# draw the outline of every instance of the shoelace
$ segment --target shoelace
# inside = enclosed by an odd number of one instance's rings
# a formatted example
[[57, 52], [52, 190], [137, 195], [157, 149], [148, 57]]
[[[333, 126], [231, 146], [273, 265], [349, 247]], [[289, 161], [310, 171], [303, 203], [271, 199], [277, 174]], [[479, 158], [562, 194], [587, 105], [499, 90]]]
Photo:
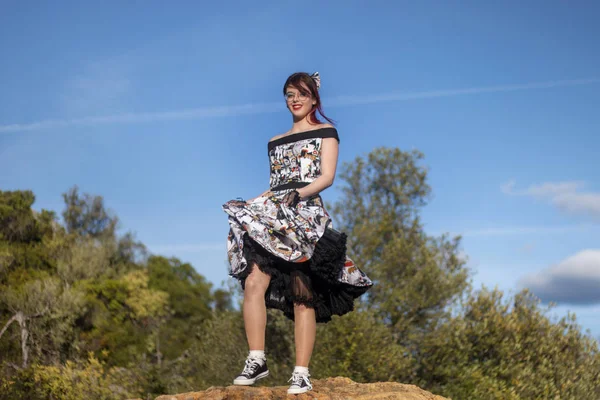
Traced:
[[300, 387], [305, 378], [308, 378], [308, 375], [304, 375], [300, 373], [296, 372], [294, 372], [293, 371], [292, 376], [288, 381], [288, 382], [291, 381], [292, 382], [292, 386], [295, 385]]
[[242, 375], [250, 375], [254, 374], [255, 370], [260, 366], [259, 359], [251, 358], [247, 358], [245, 362], [245, 367], [242, 373]]

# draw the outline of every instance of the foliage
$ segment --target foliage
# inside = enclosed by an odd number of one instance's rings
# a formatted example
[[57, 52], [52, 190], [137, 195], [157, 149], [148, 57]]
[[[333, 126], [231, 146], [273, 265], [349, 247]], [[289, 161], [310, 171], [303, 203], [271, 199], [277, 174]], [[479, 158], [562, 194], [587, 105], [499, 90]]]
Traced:
[[[480, 314], [494, 313], [496, 303], [471, 293], [464, 258], [460, 254], [460, 237], [428, 237], [420, 220], [420, 209], [426, 204], [431, 191], [426, 179], [427, 170], [419, 165], [423, 157], [418, 151], [404, 152], [398, 149], [377, 148], [365, 157], [359, 157], [345, 165], [339, 175], [343, 181], [342, 198], [331, 208], [340, 229], [348, 232], [351, 255], [376, 283], [364, 300], [363, 308], [378, 318], [372, 326], [389, 328], [392, 341], [408, 351], [413, 363], [399, 367], [384, 368], [387, 372], [423, 386], [440, 394], [460, 398], [550, 398], [545, 395], [572, 398], [589, 398], [591, 388], [597, 387], [600, 370], [595, 341], [581, 334], [577, 326], [552, 323], [537, 303], [516, 295], [514, 314], [498, 312], [488, 319], [473, 317]], [[529, 354], [523, 355], [522, 342], [510, 341], [517, 334], [510, 330], [517, 327], [517, 322], [528, 329], [522, 338], [529, 343]], [[355, 335], [356, 327], [336, 334], [336, 340], [343, 342], [344, 335]], [[545, 346], [536, 347], [536, 337], [547, 334]], [[357, 356], [351, 373], [355, 373], [360, 369]], [[391, 350], [382, 345], [379, 351], [380, 356]], [[464, 296], [470, 299], [466, 306], [458, 303]], [[343, 346], [347, 355], [352, 353], [350, 344]], [[460, 329], [466, 325], [473, 329]], [[511, 367], [511, 374], [504, 369]]]
[[600, 398], [600, 355], [597, 342], [581, 333], [572, 314], [554, 323], [550, 321], [534, 296], [527, 291], [522, 291], [510, 299], [503, 300], [503, 293], [497, 290], [483, 290], [472, 294], [465, 300], [464, 313], [449, 320], [424, 342], [424, 351], [430, 355], [421, 365], [422, 384], [455, 398], [502, 399], [564, 398], [569, 399], [584, 399]]
[[[13, 382], [13, 392], [20, 382], [44, 382], [34, 390], [49, 396], [67, 384], [59, 379], [63, 373], [96, 368], [93, 360], [86, 364], [88, 351], [93, 353], [95, 360], [122, 374], [129, 374], [130, 385], [142, 395], [146, 393], [160, 393], [166, 387], [159, 377], [166, 376], [178, 379], [165, 373], [193, 345], [194, 335], [189, 334], [190, 326], [211, 318], [214, 299], [210, 284], [189, 265], [174, 259], [167, 260], [161, 257], [147, 258], [143, 244], [136, 242], [131, 232], [119, 236], [116, 230], [118, 219], [105, 209], [101, 196], [81, 195], [75, 187], [65, 194], [64, 226], [57, 222], [54, 213], [43, 210], [38, 212], [32, 209], [35, 198], [30, 191], [0, 192], [0, 332], [0, 347], [3, 382]], [[223, 310], [231, 309], [231, 298], [221, 292], [218, 306]], [[100, 391], [90, 398], [101, 397]]]
[[169, 298], [168, 304], [169, 308], [168, 317], [163, 319], [158, 338], [162, 355], [168, 359], [176, 358], [181, 354], [182, 350], [190, 347], [196, 338], [188, 332], [190, 328], [200, 325], [203, 321], [212, 317], [211, 303], [213, 302], [213, 294], [211, 294], [211, 286], [202, 275], [198, 274], [189, 263], [183, 263], [175, 258], [168, 259], [160, 256], [151, 256], [146, 264], [149, 278], [149, 287], [168, 294]]
[[364, 268], [375, 284], [366, 297], [366, 305], [391, 331], [395, 341], [405, 347], [418, 359], [422, 340], [441, 321], [448, 316], [448, 309], [468, 287], [468, 272], [464, 266], [465, 260], [459, 256], [461, 238], [433, 237], [427, 235], [420, 220], [419, 209], [426, 204], [431, 191], [426, 181], [426, 169], [418, 164], [424, 158], [420, 152], [403, 152], [398, 149], [378, 148], [371, 152], [367, 158], [359, 157], [344, 166], [339, 176], [344, 180], [342, 199], [333, 206], [333, 213], [342, 230], [348, 231], [351, 256]]
[[231, 385], [232, 375], [240, 372], [247, 354], [247, 348], [243, 322], [240, 312], [227, 312], [219, 315], [215, 318], [207, 320], [195, 330], [197, 339], [190, 352], [190, 359], [187, 365], [188, 373], [194, 377], [195, 388], [205, 388], [216, 385]]
[[311, 363], [312, 369], [317, 372], [316, 377], [341, 376], [347, 377], [357, 382], [404, 381], [412, 379], [413, 361], [407, 350], [394, 340], [391, 330], [376, 320], [372, 314], [366, 311], [358, 310], [342, 317], [335, 317], [330, 323], [318, 327], [317, 336], [318, 337]]
[[[161, 394], [199, 390], [216, 385], [228, 385], [242, 367], [247, 350], [242, 314], [232, 302], [241, 294], [238, 283], [217, 290], [187, 262], [150, 254], [131, 232], [118, 234], [118, 217], [106, 209], [102, 197], [82, 193], [75, 186], [62, 196], [65, 202], [61, 223], [52, 211], [32, 209], [36, 198], [31, 191], [0, 192], [0, 398], [48, 399], [151, 397]], [[597, 341], [582, 333], [573, 315], [554, 322], [531, 294], [524, 291], [506, 299], [498, 290], [472, 291], [459, 237], [427, 235], [419, 214], [431, 195], [422, 153], [379, 148], [344, 165], [338, 174], [342, 195], [330, 209], [338, 229], [347, 232], [349, 254], [376, 283], [357, 303], [356, 311], [318, 326], [316, 346], [311, 361], [311, 372], [315, 378], [342, 375], [360, 382], [395, 380], [419, 385], [438, 394], [454, 398], [499, 399], [557, 398], [566, 399], [600, 398], [600, 358]], [[269, 310], [266, 343], [270, 373], [277, 382], [287, 378], [295, 362], [293, 323], [277, 311]]]
[[119, 220], [109, 212], [104, 206], [103, 198], [100, 196], [92, 196], [88, 194], [80, 195], [76, 185], [63, 195], [66, 207], [62, 215], [64, 219], [67, 232], [75, 234], [82, 237], [90, 237], [94, 238], [111, 237], [115, 235], [115, 231]]
[[109, 369], [91, 355], [85, 362], [77, 363], [68, 360], [64, 365], [56, 366], [34, 365], [27, 369], [22, 370], [9, 381], [0, 382], [0, 400], [9, 399], [26, 398], [30, 400], [58, 399], [65, 400], [93, 399], [104, 400], [119, 400], [138, 394], [131, 381], [128, 373], [115, 368]]

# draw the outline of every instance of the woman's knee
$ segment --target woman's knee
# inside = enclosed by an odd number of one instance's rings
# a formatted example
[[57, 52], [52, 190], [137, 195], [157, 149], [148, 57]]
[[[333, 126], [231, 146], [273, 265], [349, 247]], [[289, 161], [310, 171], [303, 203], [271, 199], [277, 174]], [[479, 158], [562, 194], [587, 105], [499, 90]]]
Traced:
[[244, 293], [252, 295], [264, 295], [267, 289], [270, 282], [270, 276], [264, 273], [254, 266], [253, 270], [246, 279], [244, 287]]

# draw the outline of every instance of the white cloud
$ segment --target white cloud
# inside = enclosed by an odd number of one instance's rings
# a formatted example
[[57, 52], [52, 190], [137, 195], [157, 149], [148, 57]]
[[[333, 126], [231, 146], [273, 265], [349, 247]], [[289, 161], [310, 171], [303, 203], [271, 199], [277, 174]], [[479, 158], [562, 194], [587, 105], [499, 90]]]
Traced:
[[502, 184], [500, 188], [503, 193], [506, 194], [513, 194], [514, 192], [514, 188], [516, 184], [516, 180], [512, 179], [510, 180], [504, 184]]
[[516, 183], [513, 179], [501, 186], [502, 192], [510, 195], [527, 196], [542, 200], [548, 201], [555, 206], [564, 212], [571, 214], [580, 214], [590, 216], [600, 220], [600, 192], [585, 192], [585, 182], [579, 181], [553, 182], [549, 182], [531, 185], [527, 188], [523, 190], [515, 190]]
[[[260, 114], [281, 111], [285, 107], [279, 102], [241, 105], [197, 108], [159, 112], [143, 113], [116, 114], [97, 117], [88, 117], [72, 119], [61, 119], [47, 120], [23, 124], [0, 125], [0, 133], [40, 130], [57, 127], [126, 123], [139, 123], [169, 120], [179, 120], [236, 116], [247, 114]], [[589, 78], [591, 79], [569, 80], [507, 85], [431, 91], [408, 93], [393, 93], [358, 96], [342, 96], [324, 100], [328, 107], [337, 107], [355, 105], [447, 97], [478, 94], [530, 90], [568, 86], [587, 85], [600, 83], [600, 78]], [[109, 78], [109, 92], [108, 98], [114, 93], [125, 89], [128, 85], [128, 81]], [[86, 83], [84, 79], [82, 87], [87, 88], [101, 84], [103, 80], [97, 80], [94, 84]]]
[[574, 255], [547, 269], [527, 276], [520, 280], [520, 286], [529, 288], [534, 293], [544, 302], [555, 302], [559, 303], [583, 305], [600, 304], [600, 249], [589, 249], [578, 252]]

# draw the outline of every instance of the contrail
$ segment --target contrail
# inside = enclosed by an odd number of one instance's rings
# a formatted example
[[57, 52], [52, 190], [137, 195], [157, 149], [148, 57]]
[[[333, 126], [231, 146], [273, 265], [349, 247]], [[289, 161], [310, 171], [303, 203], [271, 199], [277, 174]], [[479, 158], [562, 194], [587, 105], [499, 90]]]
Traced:
[[360, 96], [341, 96], [330, 100], [329, 106], [361, 105], [362, 104], [379, 103], [420, 99], [447, 97], [476, 94], [518, 91], [569, 86], [586, 85], [600, 83], [600, 78], [588, 78], [590, 79], [567, 80], [507, 85], [467, 88], [462, 89], [427, 91], [419, 92]]
[[[147, 122], [184, 120], [272, 113], [283, 110], [283, 104], [279, 102], [240, 105], [197, 108], [160, 112], [118, 114], [105, 116], [70, 119], [56, 119], [46, 120], [25, 124], [0, 125], [0, 133], [33, 131], [59, 127], [82, 126], [93, 126], [105, 124], [143, 123]], [[328, 107], [337, 107], [413, 100], [479, 94], [529, 90], [571, 86], [590, 85], [600, 83], [600, 78], [587, 78], [589, 79], [565, 80], [494, 86], [444, 90], [427, 91], [408, 93], [393, 93], [359, 96], [340, 96], [324, 100]]]

